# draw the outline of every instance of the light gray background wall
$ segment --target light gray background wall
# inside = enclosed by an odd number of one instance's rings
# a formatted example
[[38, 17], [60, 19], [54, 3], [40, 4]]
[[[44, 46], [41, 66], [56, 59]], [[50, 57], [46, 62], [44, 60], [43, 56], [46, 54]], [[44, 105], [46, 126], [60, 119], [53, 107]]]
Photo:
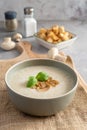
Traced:
[[0, 20], [4, 20], [4, 12], [9, 10], [13, 10], [17, 11], [18, 15], [19, 16], [17, 16], [19, 20], [22, 20], [23, 18], [23, 8], [27, 6], [33, 6], [35, 10], [35, 16], [37, 20], [61, 20], [74, 19], [78, 19], [82, 20], [87, 19], [87, 0], [0, 0]]

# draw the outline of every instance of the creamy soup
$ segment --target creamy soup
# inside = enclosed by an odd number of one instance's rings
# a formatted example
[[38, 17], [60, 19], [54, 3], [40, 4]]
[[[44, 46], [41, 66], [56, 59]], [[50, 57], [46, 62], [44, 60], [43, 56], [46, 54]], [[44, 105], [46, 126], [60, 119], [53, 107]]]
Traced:
[[[14, 91], [24, 96], [34, 98], [42, 98], [40, 99], [44, 98], [43, 99], [47, 98], [51, 98], [55, 97], [54, 98], [62, 95], [66, 93], [73, 88], [74, 82], [72, 79], [73, 79], [71, 75], [72, 74], [68, 74], [70, 73], [66, 71], [59, 68], [48, 66], [29, 66], [31, 67], [26, 67], [14, 72], [10, 77], [9, 84]], [[48, 90], [44, 92], [39, 92], [35, 89], [27, 88], [26, 85], [27, 81], [29, 76], [35, 76], [41, 71], [45, 72], [54, 79], [60, 82], [59, 83], [56, 87], [53, 87]]]

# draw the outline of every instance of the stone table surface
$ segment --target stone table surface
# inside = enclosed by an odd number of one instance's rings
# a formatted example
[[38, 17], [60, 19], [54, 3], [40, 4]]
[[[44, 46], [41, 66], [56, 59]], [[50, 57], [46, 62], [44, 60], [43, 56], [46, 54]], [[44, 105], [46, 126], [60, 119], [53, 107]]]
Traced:
[[[72, 56], [73, 59], [75, 63], [77, 69], [83, 77], [87, 83], [87, 21], [59, 21], [54, 20], [52, 21], [48, 21], [44, 20], [46, 21], [40, 21], [36, 22], [38, 23], [38, 31], [41, 27], [45, 27], [47, 28], [57, 24], [59, 25], [63, 25], [65, 28], [71, 32], [72, 32], [77, 35], [77, 40], [70, 46], [62, 50], [63, 51], [67, 54], [71, 56]], [[44, 48], [44, 47], [38, 44], [34, 37], [30, 37], [32, 38], [24, 38], [23, 40], [29, 41], [32, 45], [32, 50], [38, 53], [44, 53], [44, 54], [48, 52], [48, 49]], [[18, 54], [18, 52], [14, 51], [7, 51], [7, 52], [2, 50], [1, 48], [0, 51], [0, 59], [6, 59], [16, 57]], [[4, 37], [8, 36], [12, 36], [15, 32], [9, 32], [6, 31], [4, 26], [3, 22], [1, 22], [0, 27], [0, 43], [2, 42]], [[21, 24], [19, 24], [18, 30], [16, 32], [20, 32], [21, 34], [23, 31], [23, 27], [22, 29]]]

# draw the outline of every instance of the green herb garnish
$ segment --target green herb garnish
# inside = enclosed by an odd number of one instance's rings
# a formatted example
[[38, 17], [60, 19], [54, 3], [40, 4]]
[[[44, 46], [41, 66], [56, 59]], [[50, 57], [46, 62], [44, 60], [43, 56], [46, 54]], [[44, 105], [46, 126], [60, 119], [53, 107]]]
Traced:
[[36, 85], [38, 81], [37, 81], [36, 77], [32, 76], [30, 76], [27, 83], [27, 87], [32, 87]]
[[48, 80], [49, 77], [47, 73], [43, 72], [39, 72], [36, 76], [36, 79], [39, 81], [44, 81]]

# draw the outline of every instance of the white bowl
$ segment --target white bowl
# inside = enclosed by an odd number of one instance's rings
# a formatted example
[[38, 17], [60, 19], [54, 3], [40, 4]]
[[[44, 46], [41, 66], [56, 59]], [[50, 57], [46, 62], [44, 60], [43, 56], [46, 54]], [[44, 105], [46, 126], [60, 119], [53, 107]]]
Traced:
[[60, 50], [61, 50], [73, 44], [77, 38], [76, 34], [74, 34], [70, 32], [73, 36], [73, 38], [69, 39], [69, 40], [58, 43], [55, 44], [51, 43], [48, 42], [42, 39], [37, 36], [37, 33], [34, 35], [37, 41], [37, 43], [45, 47], [46, 48], [51, 49], [53, 47], [57, 47], [59, 51]]
[[[54, 61], [49, 59], [34, 59], [30, 60], [26, 60], [18, 63], [12, 66], [6, 73], [5, 77], [5, 81], [7, 85], [7, 89], [10, 97], [12, 101], [18, 109], [26, 113], [31, 115], [42, 116], [47, 116], [55, 114], [60, 111], [66, 108], [71, 102], [74, 97], [77, 87], [78, 83], [77, 79], [77, 75], [75, 73], [70, 67], [65, 64], [64, 64], [61, 62]], [[52, 76], [56, 74], [56, 78], [60, 83], [59, 85], [53, 88], [50, 88], [48, 91], [44, 92], [38, 92], [37, 90], [33, 89], [26, 88], [25, 82], [27, 79], [26, 77], [27, 75], [28, 74], [32, 75], [38, 72], [38, 70], [37, 68], [39, 67], [42, 66], [41, 69], [42, 67], [41, 71], [46, 70], [47, 72], [47, 68], [52, 67], [51, 71], [48, 70], [51, 75], [52, 73]], [[27, 74], [23, 74], [24, 71], [25, 73], [24, 69], [27, 69]], [[59, 73], [56, 73], [52, 70], [55, 70], [56, 68], [57, 72], [59, 71]], [[17, 82], [21, 82], [20, 83], [20, 85], [17, 85]], [[63, 80], [63, 75], [62, 75], [63, 73], [65, 77]], [[16, 75], [17, 73], [17, 78], [14, 78]], [[64, 81], [66, 85], [65, 87], [64, 85]], [[33, 67], [33, 69], [32, 71], [31, 67]], [[60, 75], [60, 71], [62, 71], [62, 72]], [[14, 79], [12, 81], [12, 76]], [[31, 69], [31, 71], [29, 70]], [[18, 81], [17, 80], [18, 77]], [[65, 82], [64, 80], [65, 78]], [[66, 82], [67, 80], [67, 84]]]

